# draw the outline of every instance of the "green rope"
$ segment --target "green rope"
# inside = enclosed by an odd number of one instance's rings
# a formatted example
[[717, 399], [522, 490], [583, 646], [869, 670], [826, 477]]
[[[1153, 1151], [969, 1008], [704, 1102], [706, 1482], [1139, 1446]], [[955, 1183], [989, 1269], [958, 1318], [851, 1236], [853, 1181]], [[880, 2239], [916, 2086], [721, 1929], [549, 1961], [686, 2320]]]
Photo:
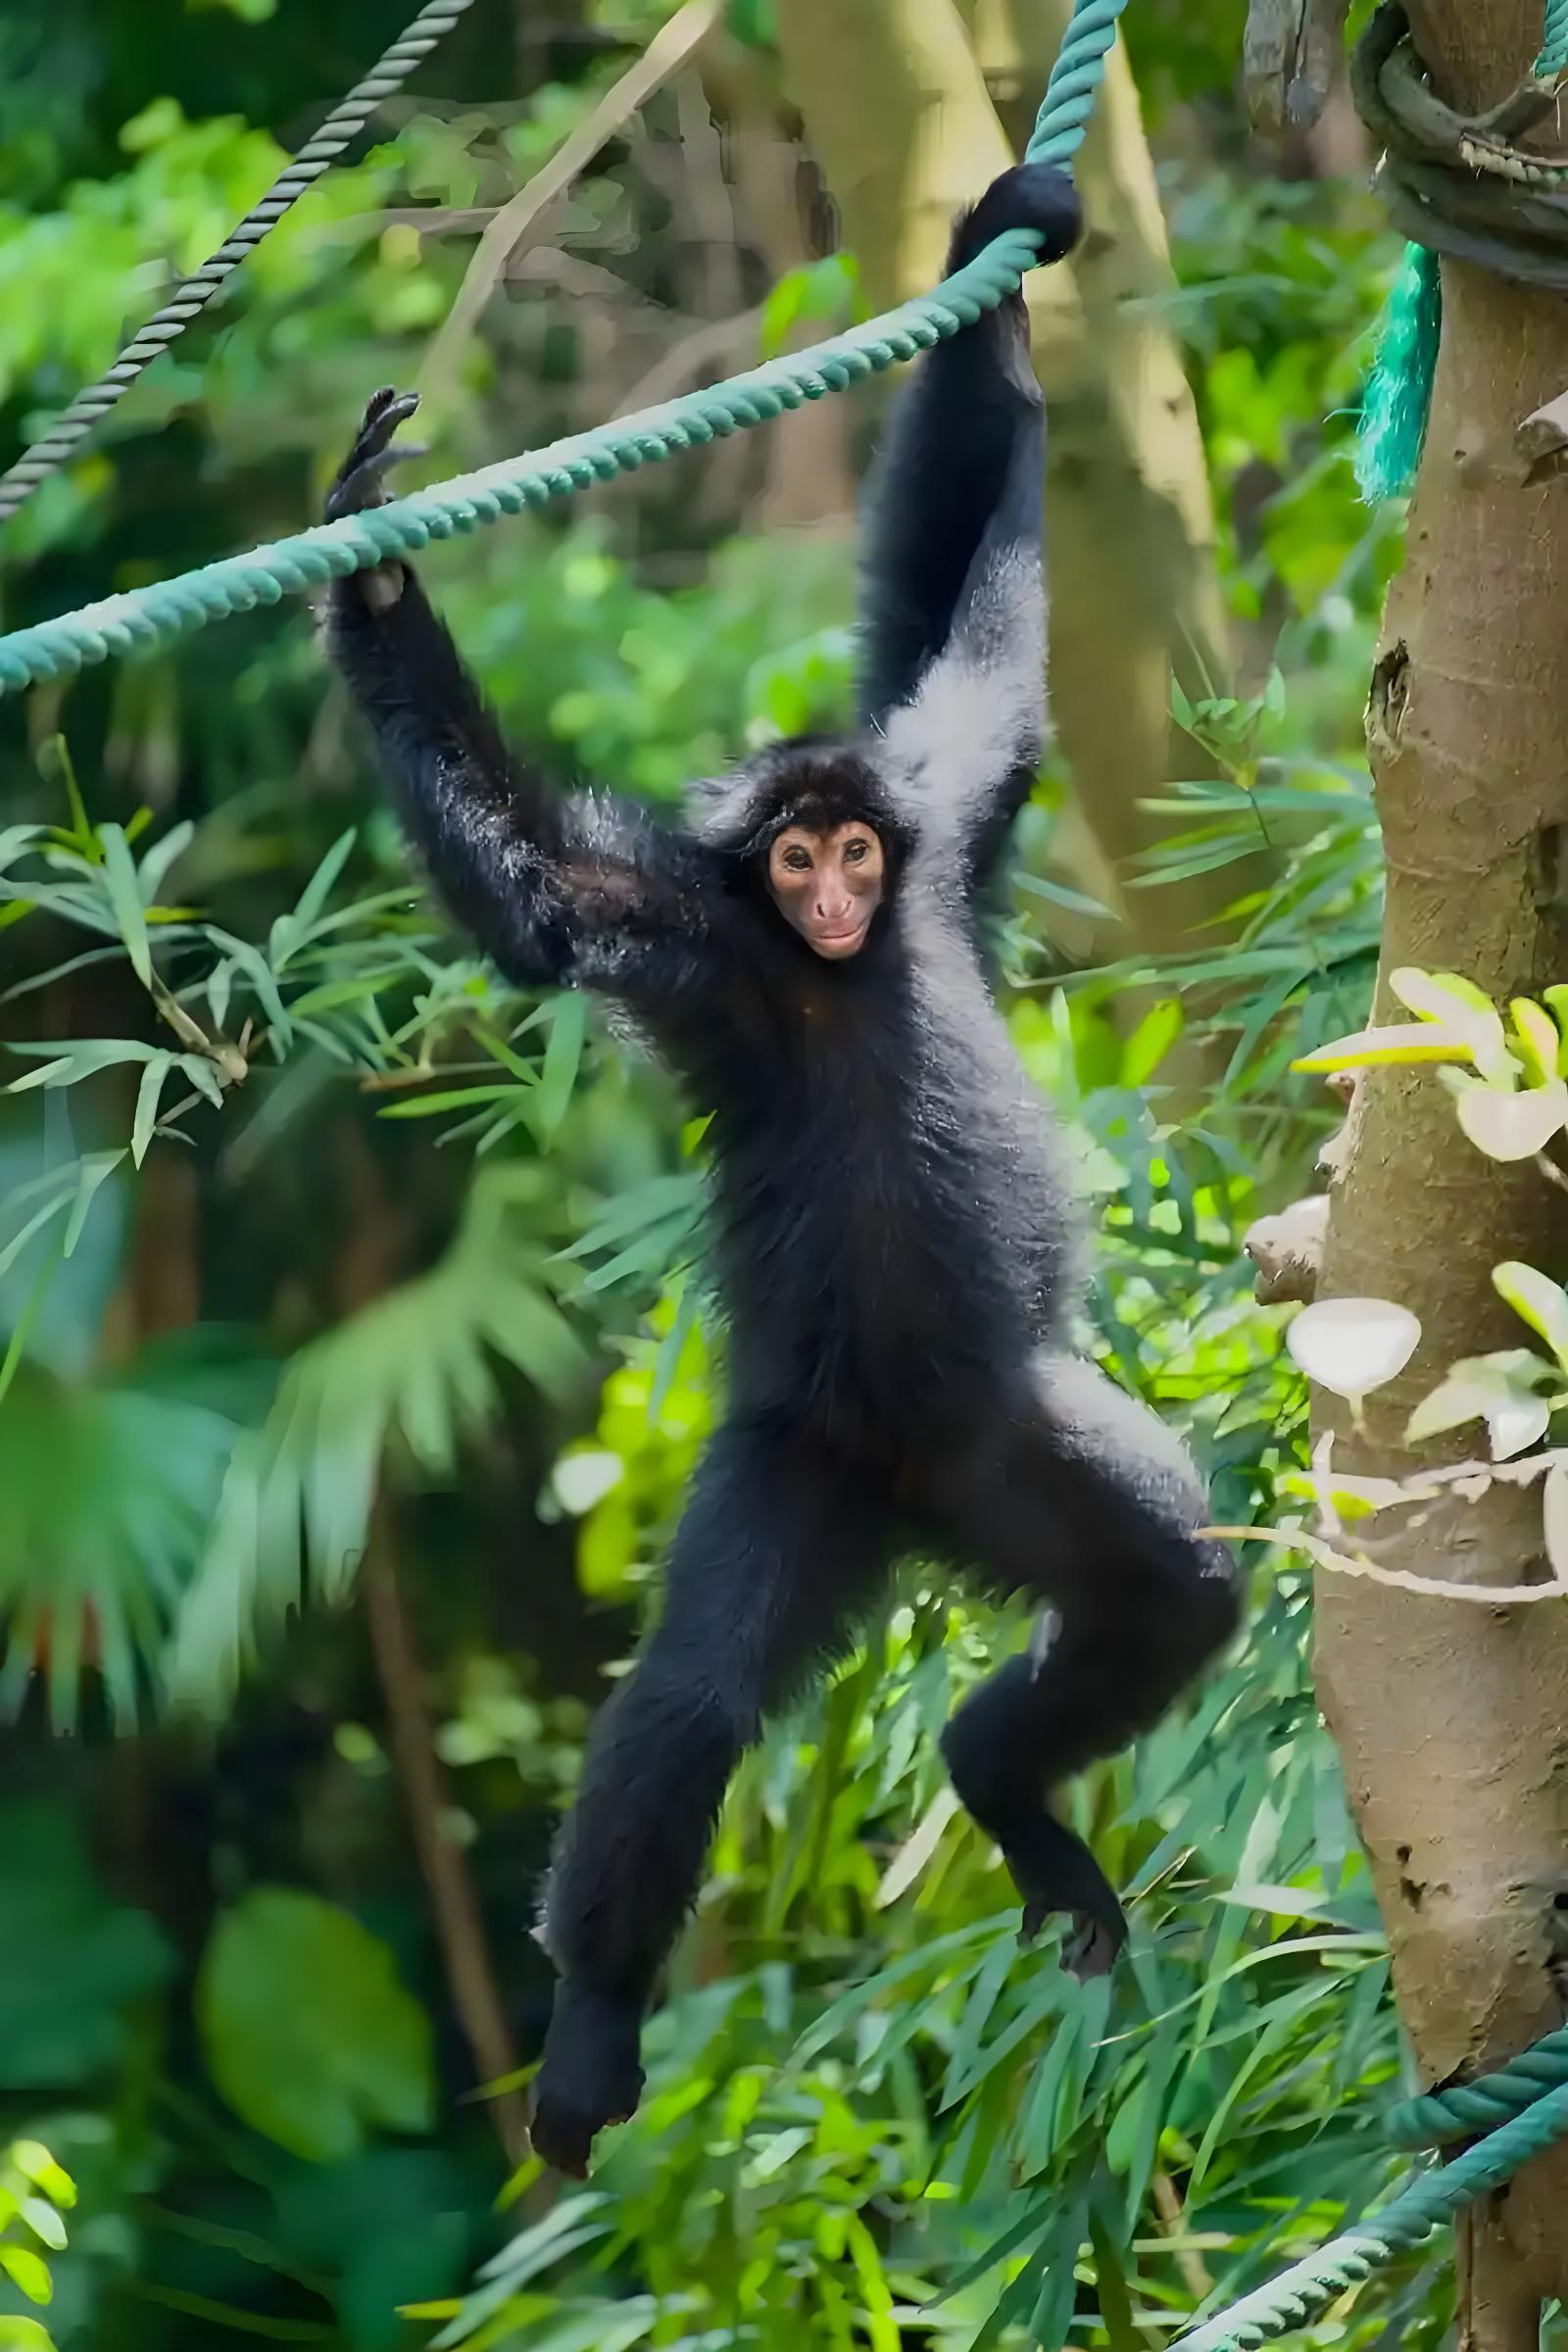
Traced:
[[[933, 293], [804, 352], [778, 359], [720, 384], [348, 517], [0, 637], [0, 695], [69, 675], [109, 657], [151, 649], [226, 614], [267, 605], [453, 536], [760, 422], [890, 367], [959, 331], [1015, 290], [1037, 256], [1038, 240], [1032, 231], [1012, 230], [998, 239]], [[1124, 0], [1077, 0], [1027, 151], [1028, 159], [1064, 165], [1081, 142]]]
[[1418, 2178], [1382, 2209], [1217, 2315], [1176, 2339], [1170, 2352], [1249, 2352], [1306, 2324], [1350, 2287], [1423, 2240], [1465, 2206], [1501, 2185], [1527, 2164], [1568, 2137], [1568, 2029], [1551, 2034], [1494, 2074], [1475, 2082], [1424, 2095], [1394, 2109], [1387, 2123], [1396, 2144], [1430, 2144], [1493, 2123], [1499, 2125], [1450, 2162]]
[[1508, 97], [1481, 115], [1463, 116], [1439, 100], [1413, 48], [1402, 0], [1382, 0], [1352, 54], [1350, 82], [1356, 109], [1385, 151], [1375, 177], [1397, 223], [1412, 237], [1381, 321], [1358, 422], [1355, 471], [1358, 488], [1369, 505], [1410, 489], [1424, 446], [1441, 334], [1442, 303], [1440, 253], [1479, 264], [1518, 282], [1564, 289], [1566, 227], [1559, 168], [1519, 144], [1527, 131], [1555, 110], [1558, 80], [1568, 74], [1568, 0], [1545, 0], [1542, 47], [1528, 74]]
[[1568, 2031], [1567, 2027], [1547, 2034], [1497, 2071], [1473, 2082], [1423, 2094], [1391, 2109], [1384, 2120], [1385, 2134], [1397, 2146], [1415, 2148], [1441, 2145], [1449, 2140], [1491, 2131], [1555, 2089], [1568, 2084]]
[[1544, 15], [1543, 45], [1533, 67], [1534, 76], [1543, 81], [1553, 81], [1568, 66], [1568, 0], [1547, 0]]
[[1424, 444], [1441, 329], [1442, 298], [1439, 259], [1435, 251], [1410, 241], [1384, 312], [1360, 412], [1354, 465], [1357, 487], [1367, 504], [1405, 494], [1413, 481]]
[[225, 281], [298, 199], [329, 168], [387, 97], [471, 5], [471, 0], [431, 0], [340, 104], [224, 241], [145, 324], [99, 380], [80, 391], [46, 433], [0, 477], [0, 523], [10, 519], [37, 487], [76, 450], [145, 369], [212, 301]]

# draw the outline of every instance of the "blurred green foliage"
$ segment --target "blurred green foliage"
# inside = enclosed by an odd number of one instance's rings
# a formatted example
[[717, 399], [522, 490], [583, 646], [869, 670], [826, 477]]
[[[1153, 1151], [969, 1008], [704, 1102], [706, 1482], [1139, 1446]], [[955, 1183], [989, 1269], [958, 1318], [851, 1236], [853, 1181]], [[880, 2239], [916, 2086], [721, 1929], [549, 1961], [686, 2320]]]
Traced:
[[[530, 1907], [589, 1708], [626, 1655], [720, 1386], [722, 1349], [697, 1272], [705, 1198], [701, 1118], [598, 1018], [505, 989], [419, 899], [299, 611], [283, 608], [0, 709], [0, 1034], [15, 1082], [0, 1102], [0, 1573], [9, 1778], [0, 1806], [0, 2082], [8, 2131], [54, 2148], [81, 2193], [68, 2248], [41, 2216], [69, 2199], [24, 2154], [0, 2248], [22, 2320], [46, 2247], [59, 2352], [204, 2352], [228, 2337], [367, 2351], [418, 2342], [612, 2352], [614, 2347], [1146, 2347], [1336, 2226], [1388, 2180], [1375, 2111], [1399, 2063], [1380, 1934], [1308, 1679], [1305, 1579], [1266, 1573], [1246, 1643], [1193, 1705], [1073, 1795], [1136, 1923], [1131, 1966], [1087, 1993], [1026, 1946], [996, 1856], [948, 1800], [933, 1739], [955, 1697], [1021, 1629], [913, 1562], [858, 1658], [746, 1763], [649, 2046], [650, 2097], [582, 2197], [506, 2174], [420, 1869], [398, 1736], [409, 1715], [350, 1604], [376, 1509], [416, 1632], [412, 1694], [440, 1776], [440, 1833], [466, 1860], [506, 2031], [530, 2064], [549, 1998]], [[1082, 905], [1054, 770], [1027, 813], [1003, 957], [1017, 1047], [1062, 1121], [1101, 1231], [1087, 1336], [1109, 1369], [1188, 1432], [1226, 1524], [1262, 1516], [1300, 1458], [1304, 1398], [1240, 1250], [1250, 1216], [1298, 1188], [1329, 1113], [1291, 1059], [1365, 1016], [1382, 891], [1358, 717], [1375, 615], [1399, 530], [1356, 505], [1347, 456], [1362, 350], [1395, 252], [1363, 199], [1253, 149], [1232, 99], [1241, 7], [1204, 18], [1149, 0], [1131, 35], [1161, 160], [1181, 284], [1168, 303], [1203, 420], [1246, 688], [1176, 711], [1192, 755], [1137, 891], [1238, 860], [1266, 832], [1282, 858], [1224, 943], [1066, 957], [1055, 917]], [[370, 386], [412, 379], [471, 250], [471, 222], [555, 152], [667, 8], [478, 9], [423, 71], [369, 156], [322, 183], [6, 536], [5, 626], [296, 526], [309, 516]], [[841, 531], [758, 531], [784, 436], [758, 436], [431, 558], [427, 571], [509, 724], [573, 773], [665, 802], [744, 746], [843, 714], [853, 588]], [[388, 36], [368, 0], [22, 4], [0, 25], [0, 422], [19, 448], [207, 250]], [[551, 216], [487, 312], [431, 464], [443, 474], [592, 419], [716, 324], [716, 371], [855, 304], [853, 267], [825, 250], [783, 270], [731, 202], [687, 91], [664, 91]], [[1409, 2258], [1309, 2340], [1436, 2346], [1447, 2294], [1442, 2250]], [[839, 412], [848, 463], [870, 425], [869, 401]]]

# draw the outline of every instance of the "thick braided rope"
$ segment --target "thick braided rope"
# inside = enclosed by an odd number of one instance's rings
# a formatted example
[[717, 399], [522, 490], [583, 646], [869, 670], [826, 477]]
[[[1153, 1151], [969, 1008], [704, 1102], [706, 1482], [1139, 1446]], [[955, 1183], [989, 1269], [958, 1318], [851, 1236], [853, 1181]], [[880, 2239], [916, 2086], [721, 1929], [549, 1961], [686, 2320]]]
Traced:
[[[1065, 166], [1082, 143], [1104, 70], [1104, 63], [1127, 0], [1077, 0], [1058, 52], [1026, 152], [1027, 160]], [[1568, 12], [1568, 0], [1555, 0], [1555, 4]]]
[[1568, 2085], [1550, 2091], [1446, 2166], [1421, 2177], [1379, 2211], [1223, 2312], [1176, 2339], [1171, 2352], [1246, 2352], [1302, 2327], [1350, 2287], [1390, 2262], [1398, 2251], [1417, 2245], [1463, 2207], [1500, 2184], [1568, 2134]]
[[1553, 80], [1568, 63], [1568, 0], [1546, 0], [1542, 49], [1535, 62], [1533, 72], [1542, 80]]
[[147, 322], [99, 380], [80, 391], [46, 433], [0, 477], [0, 524], [9, 519], [40, 484], [77, 449], [142, 372], [211, 302], [225, 281], [297, 200], [338, 158], [387, 96], [391, 95], [471, 4], [471, 0], [430, 0], [369, 73], [349, 93], [224, 241]]
[[[1035, 233], [1016, 229], [1002, 236], [935, 291], [859, 327], [704, 390], [337, 521], [0, 637], [0, 695], [67, 675], [111, 657], [155, 647], [224, 615], [271, 603], [453, 536], [758, 423], [907, 359], [955, 333], [1016, 290], [1039, 252]], [[1124, 0], [1078, 0], [1028, 148], [1029, 160], [1063, 164], [1080, 143]]]
[[1494, 2073], [1470, 2082], [1417, 2096], [1391, 2109], [1383, 2120], [1385, 2132], [1394, 2145], [1410, 2148], [1438, 2146], [1449, 2140], [1491, 2131], [1554, 2090], [1568, 2086], [1568, 2031], [1565, 2027], [1546, 2035]]

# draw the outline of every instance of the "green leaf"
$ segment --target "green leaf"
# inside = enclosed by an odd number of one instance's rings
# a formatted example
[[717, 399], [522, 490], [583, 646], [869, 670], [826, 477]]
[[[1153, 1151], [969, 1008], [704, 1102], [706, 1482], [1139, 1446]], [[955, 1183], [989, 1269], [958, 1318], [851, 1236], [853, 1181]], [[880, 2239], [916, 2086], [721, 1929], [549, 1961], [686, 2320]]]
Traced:
[[541, 1143], [554, 1137], [568, 1106], [580, 1063], [586, 1029], [586, 999], [575, 990], [558, 998], [537, 1093], [533, 1102], [533, 1125]]
[[196, 1989], [196, 2013], [204, 2053], [216, 2086], [240, 2119], [292, 2153], [313, 2162], [330, 2162], [359, 2152], [371, 2127], [415, 2133], [430, 2128], [434, 2105], [432, 2036], [429, 2019], [401, 1983], [390, 1951], [349, 1913], [301, 1890], [259, 1886], [218, 1923], [203, 1957]]
[[32, 2250], [0, 2240], [0, 2265], [20, 2290], [35, 2304], [46, 2305], [53, 2300], [53, 2285], [47, 2264]]
[[1425, 1021], [1370, 1028], [1325, 1044], [1292, 1061], [1292, 1069], [1306, 1072], [1331, 1073], [1355, 1067], [1433, 1062], [1469, 1062], [1475, 1057], [1473, 1037], [1439, 1023]]
[[56, 2352], [54, 2340], [38, 2322], [22, 2315], [0, 2314], [0, 2352]]
[[[287, 1046], [292, 1036], [291, 1022], [278, 989], [275, 977], [267, 959], [256, 947], [216, 926], [207, 925], [205, 934], [213, 944], [219, 947], [249, 982], [280, 1044]], [[221, 1026], [223, 1016], [215, 1004], [213, 1016], [216, 1024]], [[222, 1001], [226, 1011], [226, 990]]]
[[76, 2203], [75, 2183], [45, 2145], [33, 2138], [24, 2138], [14, 2142], [9, 2151], [11, 2161], [32, 2184], [42, 2190], [56, 2206], [70, 2208]]
[[[88, 1858], [80, 1826], [62, 1808], [39, 1800], [11, 1800], [0, 1814], [0, 2012], [10, 2023], [0, 2045], [0, 2087], [10, 2093], [81, 2089], [125, 2062], [130, 2050], [130, 2021], [138, 2004], [167, 1984], [172, 1959], [147, 1914], [111, 1903]], [[54, 2195], [49, 2175], [32, 2170], [14, 2152], [20, 2168]]]
[[1123, 1049], [1121, 1084], [1135, 1090], [1149, 1079], [1182, 1032], [1184, 1019], [1180, 998], [1172, 997], [1157, 1003], [1140, 1022]]
[[134, 1165], [140, 1168], [153, 1136], [161, 1093], [175, 1059], [173, 1053], [164, 1053], [149, 1061], [144, 1069], [138, 1090], [132, 1124], [131, 1153]]
[[63, 1209], [71, 1196], [68, 1190], [63, 1190], [34, 1212], [0, 1252], [0, 1276], [5, 1275], [21, 1255], [29, 1241]]
[[429, 1117], [454, 1108], [468, 1108], [477, 1103], [516, 1101], [531, 1091], [514, 1083], [493, 1083], [441, 1091], [429, 1095], [410, 1096], [381, 1106], [376, 1114], [383, 1119], [416, 1119]]
[[1493, 1283], [1501, 1298], [1544, 1340], [1564, 1368], [1568, 1370], [1568, 1296], [1562, 1287], [1528, 1264], [1517, 1261], [1504, 1261], [1494, 1268]]
[[1046, 876], [1020, 872], [1014, 877], [1016, 887], [1030, 895], [1061, 907], [1065, 910], [1102, 920], [1111, 919], [1109, 910], [1101, 903], [1084, 893]]
[[1539, 1086], [1558, 1075], [1557, 1065], [1561, 1042], [1556, 1025], [1541, 1004], [1521, 996], [1510, 1001], [1510, 1015], [1531, 1083]]
[[74, 1200], [62, 1245], [62, 1257], [71, 1258], [78, 1243], [93, 1201], [101, 1186], [123, 1162], [125, 1152], [121, 1150], [84, 1155], [80, 1163]]
[[100, 828], [106, 883], [115, 916], [135, 973], [144, 987], [152, 984], [152, 962], [145, 916], [136, 868], [123, 829], [116, 824], [105, 824]]
[[19, 2209], [21, 2217], [41, 2242], [56, 2251], [64, 2250], [68, 2241], [66, 2227], [55, 2206], [39, 2196], [23, 2199]]
[[162, 884], [169, 870], [189, 846], [195, 834], [194, 824], [187, 820], [173, 826], [167, 835], [144, 855], [138, 870], [138, 889], [143, 905], [150, 907], [156, 901]]
[[40, 1086], [51, 1088], [74, 1084], [108, 1067], [147, 1062], [164, 1055], [168, 1050], [126, 1039], [86, 1040], [80, 1043], [29, 1041], [14, 1045], [11, 1050], [20, 1054], [56, 1056], [12, 1082], [8, 1091], [15, 1094]]

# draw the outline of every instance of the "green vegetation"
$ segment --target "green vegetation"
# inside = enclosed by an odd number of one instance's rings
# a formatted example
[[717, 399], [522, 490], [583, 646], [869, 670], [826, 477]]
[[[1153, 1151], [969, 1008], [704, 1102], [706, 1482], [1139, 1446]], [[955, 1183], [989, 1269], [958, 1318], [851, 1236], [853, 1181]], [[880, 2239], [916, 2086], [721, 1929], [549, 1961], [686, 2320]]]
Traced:
[[[0, 2089], [6, 2134], [0, 2344], [56, 2342], [60, 2352], [205, 2352], [221, 2343], [854, 2352], [1141, 2351], [1344, 2223], [1398, 2176], [1377, 2121], [1400, 2075], [1383, 1932], [1309, 1679], [1307, 1563], [1263, 1551], [1246, 1643], [1193, 1705], [1077, 1792], [1082, 1824], [1134, 1902], [1130, 1964], [1086, 1991], [1019, 1938], [1001, 1866], [949, 1802], [933, 1738], [956, 1696], [1021, 1626], [913, 1567], [856, 1660], [744, 1767], [651, 2049], [648, 2102], [579, 2195], [514, 2164], [514, 2081], [536, 2053], [550, 1989], [531, 1904], [589, 1710], [630, 1646], [720, 1378], [721, 1348], [694, 1268], [704, 1213], [702, 1123], [580, 1004], [518, 997], [420, 899], [300, 609], [283, 607], [0, 708]], [[1306, 1466], [1306, 1390], [1242, 1247], [1254, 1216], [1302, 1191], [1333, 1106], [1298, 1061], [1368, 1021], [1383, 890], [1360, 710], [1398, 524], [1357, 505], [1348, 455], [1359, 368], [1399, 247], [1358, 192], [1251, 141], [1231, 95], [1242, 26], [1229, 5], [1199, 28], [1152, 0], [1129, 27], [1180, 279], [1160, 316], [1188, 365], [1209, 467], [1240, 688], [1175, 702], [1181, 748], [1122, 931], [1101, 925], [1058, 769], [1028, 811], [1003, 958], [1018, 1050], [1066, 1127], [1098, 1223], [1092, 1346], [1190, 1436], [1225, 1526], [1270, 1522]], [[317, 187], [82, 456], [5, 533], [8, 628], [307, 521], [369, 387], [414, 379], [486, 216], [582, 122], [666, 10], [480, 6], [387, 118], [387, 143]], [[875, 393], [431, 556], [426, 569], [512, 728], [577, 771], [661, 802], [742, 747], [844, 713], [853, 582], [840, 503], [877, 411]], [[263, 188], [291, 145], [389, 36], [384, 10], [281, 0], [28, 0], [0, 26], [0, 417], [7, 460]], [[518, 252], [434, 424], [443, 474], [754, 358], [857, 299], [805, 196], [803, 260], [726, 174], [701, 78], [687, 72], [608, 145]], [[1406, 2257], [1308, 2340], [1437, 2346], [1452, 2293], [1444, 2246]], [[1223, 924], [1155, 953], [1136, 925], [1152, 893], [1254, 858]], [[799, 168], [791, 113], [729, 128]], [[1496, 1373], [1532, 1396], [1548, 1368]]]

